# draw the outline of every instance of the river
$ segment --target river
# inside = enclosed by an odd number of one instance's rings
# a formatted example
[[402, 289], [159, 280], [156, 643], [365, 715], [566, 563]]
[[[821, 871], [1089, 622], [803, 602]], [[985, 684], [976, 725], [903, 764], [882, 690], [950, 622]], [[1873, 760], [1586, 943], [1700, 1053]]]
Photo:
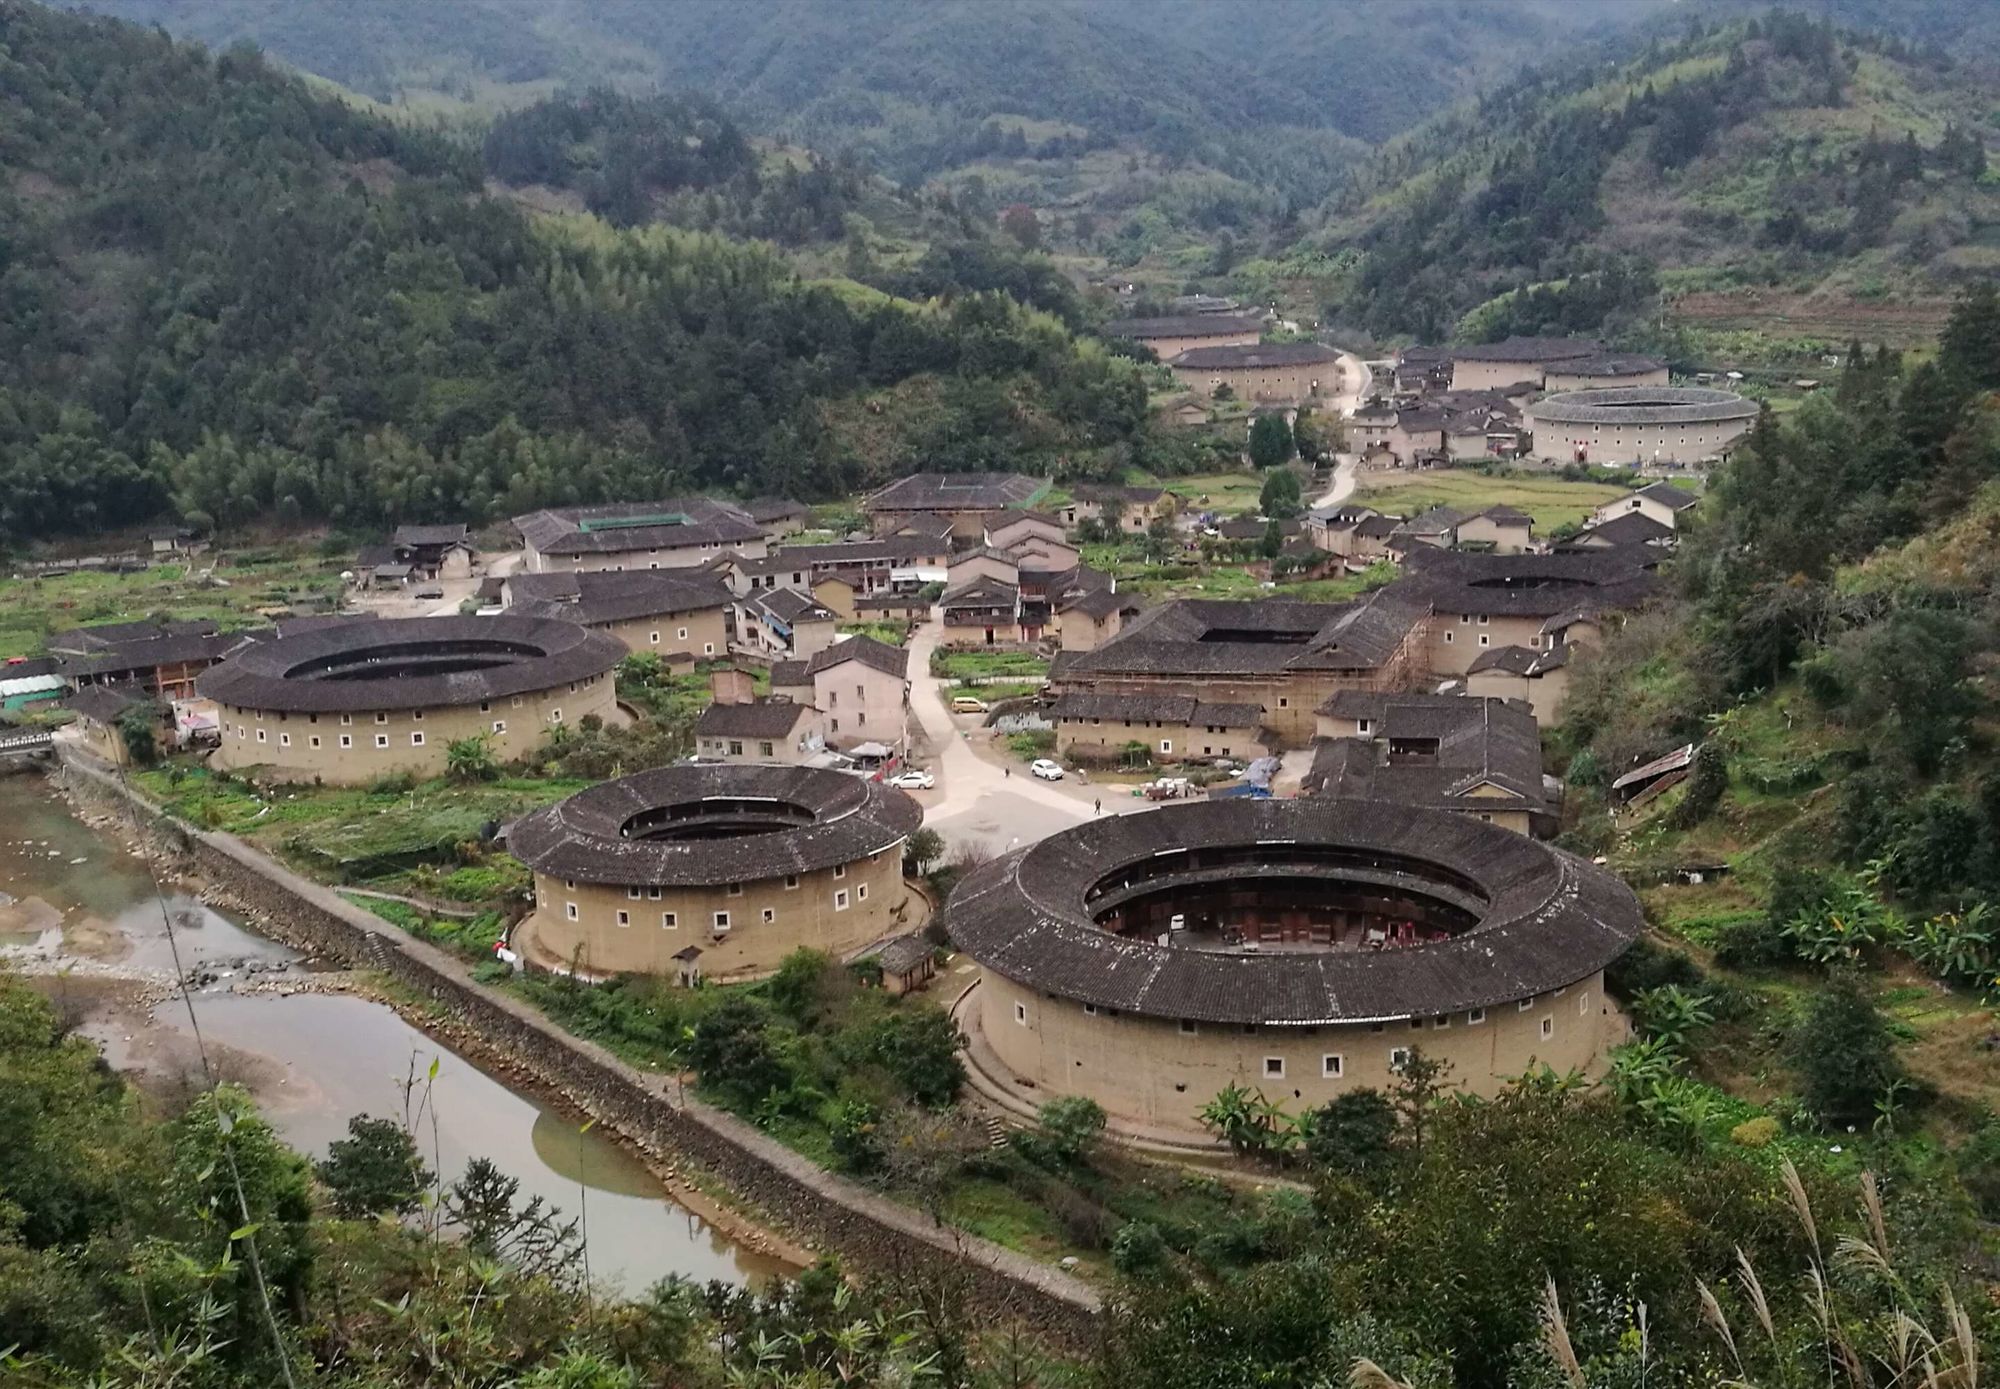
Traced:
[[[183, 966], [214, 977], [193, 994], [194, 1010], [210, 1065], [223, 1078], [246, 1084], [288, 1143], [317, 1158], [357, 1112], [402, 1119], [410, 1079], [429, 1094], [418, 1136], [428, 1165], [454, 1178], [472, 1156], [484, 1156], [520, 1182], [522, 1198], [537, 1196], [584, 1220], [592, 1280], [630, 1294], [669, 1274], [746, 1284], [783, 1272], [785, 1265], [739, 1246], [677, 1202], [636, 1157], [611, 1139], [534, 1098], [517, 1094], [456, 1051], [428, 1037], [384, 1004], [342, 993], [285, 992], [286, 982], [311, 973], [300, 955], [170, 887], [164, 899]], [[55, 963], [74, 967], [45, 987], [118, 1066], [158, 1089], [197, 1083], [201, 1066], [185, 1004], [177, 993], [152, 1008], [138, 999], [159, 996], [159, 981], [175, 978], [173, 954], [149, 867], [110, 835], [82, 824], [39, 776], [0, 777], [0, 955], [45, 972]]]

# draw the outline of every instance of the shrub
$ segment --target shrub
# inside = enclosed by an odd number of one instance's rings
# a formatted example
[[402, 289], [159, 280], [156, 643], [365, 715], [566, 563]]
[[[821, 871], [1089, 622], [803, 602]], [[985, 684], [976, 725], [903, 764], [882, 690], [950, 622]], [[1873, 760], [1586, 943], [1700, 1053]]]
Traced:
[[1373, 1089], [1360, 1089], [1338, 1097], [1315, 1111], [1305, 1147], [1307, 1158], [1317, 1165], [1356, 1175], [1378, 1168], [1391, 1158], [1397, 1124], [1397, 1111], [1385, 1096]]
[[1686, 954], [1664, 946], [1642, 935], [1622, 956], [1605, 970], [1606, 986], [1622, 998], [1630, 999], [1645, 991], [1672, 986], [1695, 988], [1705, 983], [1705, 975], [1698, 963]]
[[1154, 1225], [1145, 1221], [1131, 1221], [1119, 1229], [1112, 1239], [1110, 1251], [1112, 1263], [1119, 1272], [1130, 1275], [1157, 1268], [1165, 1262], [1169, 1254], [1167, 1243]]
[[1990, 1221], [2000, 1221], [2000, 1118], [1989, 1118], [1958, 1153], [1958, 1166], [1963, 1185], [1984, 1217]]
[[1781, 923], [1764, 914], [1739, 918], [1718, 924], [1714, 933], [1714, 948], [1716, 961], [1727, 968], [1754, 968], [1780, 965], [1792, 959], [1791, 942]]
[[1842, 971], [1812, 999], [1792, 1038], [1792, 1053], [1802, 1078], [1802, 1099], [1808, 1110], [1824, 1125], [1866, 1124], [1875, 1117], [1877, 1103], [1904, 1079], [1889, 1023], [1853, 976]]
[[1037, 1136], [1045, 1151], [1059, 1162], [1072, 1163], [1085, 1160], [1100, 1138], [1106, 1126], [1106, 1114], [1098, 1103], [1086, 1097], [1064, 1096], [1047, 1102], [1039, 1109]]
[[1760, 1149], [1766, 1147], [1775, 1140], [1781, 1130], [1777, 1120], [1768, 1116], [1759, 1116], [1736, 1125], [1730, 1132], [1731, 1141], [1742, 1148]]

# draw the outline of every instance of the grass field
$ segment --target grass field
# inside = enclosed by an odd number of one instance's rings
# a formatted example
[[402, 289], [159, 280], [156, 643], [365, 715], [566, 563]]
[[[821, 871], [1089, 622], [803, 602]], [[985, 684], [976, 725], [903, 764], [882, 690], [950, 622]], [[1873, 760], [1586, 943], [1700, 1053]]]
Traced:
[[339, 597], [342, 560], [301, 549], [270, 549], [199, 558], [193, 565], [161, 565], [130, 574], [80, 573], [40, 579], [0, 579], [0, 657], [38, 654], [49, 633], [85, 625], [140, 620], [159, 614], [178, 619], [213, 619], [227, 626], [253, 626], [266, 611], [324, 610]]
[[1259, 506], [1263, 480], [1260, 475], [1245, 472], [1198, 475], [1165, 479], [1140, 479], [1157, 482], [1182, 499], [1183, 506], [1189, 509], [1231, 513], [1247, 510], [1254, 511]]
[[1468, 514], [1504, 503], [1532, 515], [1538, 533], [1544, 534], [1560, 525], [1580, 520], [1596, 506], [1623, 494], [1623, 489], [1612, 485], [1534, 477], [1490, 477], [1470, 470], [1364, 479], [1352, 500], [1388, 513], [1410, 516], [1442, 504]]

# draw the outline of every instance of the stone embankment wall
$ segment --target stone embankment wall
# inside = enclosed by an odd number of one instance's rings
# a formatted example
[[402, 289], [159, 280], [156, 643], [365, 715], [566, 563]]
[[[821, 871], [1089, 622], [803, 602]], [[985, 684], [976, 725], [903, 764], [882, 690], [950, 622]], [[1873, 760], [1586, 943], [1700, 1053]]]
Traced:
[[584, 1111], [641, 1148], [697, 1166], [784, 1231], [871, 1270], [894, 1275], [959, 1281], [983, 1317], [1019, 1320], [1044, 1337], [1081, 1349], [1094, 1344], [1101, 1299], [1089, 1285], [1008, 1249], [934, 1223], [923, 1214], [828, 1172], [735, 1117], [692, 1098], [677, 1099], [666, 1079], [642, 1073], [596, 1045], [567, 1033], [526, 1004], [473, 982], [459, 960], [402, 933], [228, 834], [202, 832], [174, 819], [107, 770], [67, 760], [60, 774], [72, 794], [107, 808], [132, 806], [151, 818], [153, 835], [188, 862], [194, 873], [248, 910], [265, 918], [264, 927], [288, 944], [385, 974], [432, 1002], [494, 1050], [515, 1060]]

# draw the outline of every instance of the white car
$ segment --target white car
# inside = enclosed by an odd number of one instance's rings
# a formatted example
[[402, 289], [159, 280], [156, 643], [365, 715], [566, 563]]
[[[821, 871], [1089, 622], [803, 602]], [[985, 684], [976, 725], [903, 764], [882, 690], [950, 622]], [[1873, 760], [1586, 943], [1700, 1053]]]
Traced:
[[1033, 776], [1039, 779], [1054, 781], [1063, 780], [1064, 770], [1056, 761], [1045, 759], [1037, 759], [1031, 763], [1030, 771]]
[[927, 770], [909, 769], [888, 778], [888, 785], [908, 791], [932, 789], [935, 785], [935, 776]]

